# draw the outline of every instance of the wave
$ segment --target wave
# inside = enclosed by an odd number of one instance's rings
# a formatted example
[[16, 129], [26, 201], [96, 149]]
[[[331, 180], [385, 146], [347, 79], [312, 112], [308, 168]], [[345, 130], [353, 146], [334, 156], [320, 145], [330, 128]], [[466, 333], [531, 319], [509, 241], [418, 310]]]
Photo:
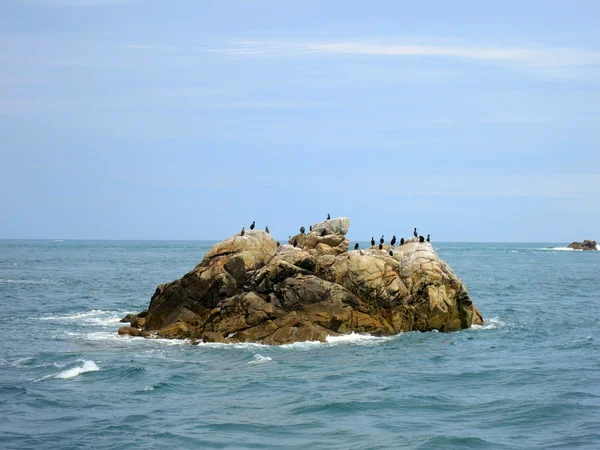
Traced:
[[52, 280], [44, 278], [37, 280], [31, 280], [27, 279], [23, 280], [17, 279], [10, 279], [0, 278], [0, 283], [20, 284], [37, 285], [56, 284], [60, 284], [59, 282]]
[[152, 338], [137, 337], [126, 335], [118, 335], [116, 331], [108, 332], [74, 333], [67, 333], [76, 336], [80, 336], [87, 340], [96, 341], [114, 341], [116, 340], [120, 342], [135, 344], [158, 344], [167, 346], [184, 345], [190, 345], [191, 341], [188, 339], [174, 339]]
[[304, 341], [287, 344], [277, 345], [271, 345], [247, 342], [248, 343], [206, 343], [200, 342], [196, 347], [203, 348], [224, 348], [253, 350], [268, 349], [275, 349], [297, 351], [305, 351], [317, 348], [327, 348], [344, 345], [367, 346], [379, 345], [392, 340], [404, 334], [403, 332], [393, 336], [380, 337], [367, 334], [361, 334], [352, 332], [352, 333], [336, 336], [327, 336], [325, 342], [317, 341]]
[[50, 378], [59, 379], [68, 379], [73, 378], [85, 373], [99, 371], [99, 367], [91, 360], [76, 360], [79, 362], [83, 362], [82, 366], [76, 367], [69, 369], [63, 371], [56, 374], [50, 374], [43, 377], [33, 381], [37, 382], [45, 380]]
[[83, 364], [81, 367], [77, 367], [63, 371], [53, 377], [59, 379], [66, 379], [73, 378], [80, 375], [84, 373], [90, 372], [99, 371], [99, 367], [91, 360], [83, 360]]
[[493, 317], [485, 320], [483, 325], [472, 325], [471, 328], [477, 330], [490, 330], [502, 328], [507, 324], [501, 320], [497, 317]]
[[51, 241], [56, 243], [60, 242], [64, 242], [65, 241], [61, 239], [58, 239]]
[[254, 365], [263, 364], [272, 361], [272, 358], [263, 356], [259, 354], [254, 354], [253, 356], [253, 360], [245, 364], [250, 365]]
[[48, 321], [71, 322], [69, 321], [77, 322], [78, 325], [97, 326], [111, 326], [117, 324], [119, 324], [121, 319], [126, 313], [122, 311], [89, 310], [91, 311], [86, 311], [74, 313], [60, 314], [43, 316], [36, 318], [39, 320]]

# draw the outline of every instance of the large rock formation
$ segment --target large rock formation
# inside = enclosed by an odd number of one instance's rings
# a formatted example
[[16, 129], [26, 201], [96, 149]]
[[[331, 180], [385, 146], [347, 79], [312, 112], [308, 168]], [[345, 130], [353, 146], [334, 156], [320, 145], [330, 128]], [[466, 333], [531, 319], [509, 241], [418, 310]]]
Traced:
[[474, 306], [464, 285], [447, 264], [439, 259], [432, 245], [411, 239], [401, 246], [348, 251], [349, 240], [345, 237], [350, 223], [348, 218], [338, 218], [315, 224], [311, 232], [290, 238], [291, 245], [279, 246], [269, 234], [256, 230], [233, 236], [215, 245], [196, 268], [178, 280], [157, 287], [147, 311], [124, 318], [132, 326], [119, 329], [120, 334], [200, 339], [206, 342], [256, 342], [268, 344], [280, 344], [310, 340], [325, 340], [326, 336], [354, 332], [389, 335], [404, 331], [421, 330], [453, 331], [483, 323], [481, 315]]
[[568, 245], [568, 248], [579, 250], [598, 250], [597, 246], [597, 242], [594, 240], [585, 240], [582, 242], [572, 242], [572, 243]]

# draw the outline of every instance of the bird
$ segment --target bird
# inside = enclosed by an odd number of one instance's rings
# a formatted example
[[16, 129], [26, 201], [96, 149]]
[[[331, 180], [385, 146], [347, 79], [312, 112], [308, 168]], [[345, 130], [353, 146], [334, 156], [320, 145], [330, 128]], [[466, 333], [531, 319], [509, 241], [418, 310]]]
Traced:
[[430, 235], [428, 234], [426, 241], [429, 242], [430, 242]]
[[269, 232], [268, 224], [265, 229], [266, 233], [269, 234], [270, 234], [270, 230]]
[[296, 241], [298, 240], [294, 240], [293, 243], [293, 247], [297, 247], [298, 242]]
[[389, 252], [390, 257], [391, 256], [393, 256], [393, 252], [391, 249]]
[[357, 242], [354, 247], [354, 250], [358, 250], [359, 249], [359, 245]]
[[422, 243], [424, 242], [424, 238], [423, 236], [419, 236], [419, 242]]
[[380, 243], [383, 244], [384, 242], [384, 235], [382, 235], [380, 239]]
[[327, 220], [330, 220], [331, 216], [330, 218], [330, 214], [327, 214]]
[[382, 250], [383, 249], [383, 245], [381, 242], [379, 245], [379, 250]]
[[245, 234], [245, 227], [243, 227], [241, 231], [240, 236], [244, 236]]
[[374, 236], [373, 238], [372, 236], [371, 242], [371, 246], [374, 246], [375, 244]]
[[400, 243], [400, 245], [404, 245], [405, 241], [405, 239], [403, 238], [401, 238]]
[[310, 231], [312, 231], [312, 227], [313, 229], [312, 225], [310, 225], [309, 230]]
[[320, 235], [322, 237], [326, 235], [326, 231], [327, 230], [323, 229]]
[[250, 227], [250, 230], [253, 230], [255, 227], [255, 222], [254, 220]]
[[303, 226], [300, 227], [300, 232], [301, 234], [305, 234], [305, 227]]
[[391, 241], [391, 245], [394, 246], [396, 242], [396, 237], [394, 234], [393, 237]]
[[418, 237], [417, 229], [415, 227], [413, 233], [414, 237]]
[[279, 241], [276, 242], [277, 247], [281, 247], [279, 246], [281, 245]]

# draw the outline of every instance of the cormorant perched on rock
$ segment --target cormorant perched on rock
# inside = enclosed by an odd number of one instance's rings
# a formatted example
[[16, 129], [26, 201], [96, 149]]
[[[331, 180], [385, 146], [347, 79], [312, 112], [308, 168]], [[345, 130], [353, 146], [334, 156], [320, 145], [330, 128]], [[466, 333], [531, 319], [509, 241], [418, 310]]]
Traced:
[[374, 236], [373, 238], [372, 236], [371, 242], [371, 246], [374, 246], [375, 244]]
[[423, 236], [419, 236], [419, 242], [422, 243], [426, 240], [424, 238]]
[[305, 234], [305, 227], [303, 226], [300, 227], [300, 232], [301, 234]]
[[384, 235], [382, 235], [380, 239], [380, 243], [383, 244], [384, 242]]
[[354, 247], [354, 250], [358, 250], [359, 249], [359, 245], [357, 242]]
[[268, 226], [266, 226], [265, 230], [267, 234], [271, 234], [270, 233]]
[[381, 242], [379, 245], [379, 250], [382, 250], [383, 249], [383, 245]]
[[389, 255], [393, 257], [393, 252], [391, 249], [389, 252]]
[[240, 236], [244, 236], [245, 234], [245, 227], [243, 227], [241, 231]]
[[293, 247], [297, 247], [298, 242], [296, 241], [298, 240], [294, 240], [293, 243]]
[[255, 226], [255, 222], [254, 220], [250, 227], [250, 230], [254, 230]]
[[428, 234], [426, 241], [429, 242], [430, 242], [430, 235]]
[[404, 245], [405, 241], [405, 239], [403, 238], [401, 238], [400, 243], [400, 245]]
[[417, 229], [415, 227], [413, 233], [414, 237], [418, 237]]
[[281, 247], [279, 246], [281, 245], [279, 241], [277, 241], [276, 244], [277, 247]]
[[396, 241], [396, 236], [394, 235], [390, 243], [393, 247], [395, 245]]
[[329, 215], [328, 213], [327, 218], [326, 220], [330, 220], [330, 213]]
[[312, 231], [312, 225], [310, 225], [309, 230], [310, 231]]
[[320, 235], [322, 237], [326, 235], [326, 231], [327, 230], [323, 229]]

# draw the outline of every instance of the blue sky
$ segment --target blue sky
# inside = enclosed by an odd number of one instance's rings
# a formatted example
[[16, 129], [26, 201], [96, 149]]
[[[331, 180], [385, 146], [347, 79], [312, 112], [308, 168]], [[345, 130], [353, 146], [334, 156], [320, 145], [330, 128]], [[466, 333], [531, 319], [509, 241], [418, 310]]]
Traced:
[[283, 238], [330, 215], [351, 217], [350, 239], [363, 241], [382, 234], [408, 237], [415, 226], [439, 241], [536, 241], [563, 242], [600, 237], [600, 25], [600, 1], [530, 1], [478, 2], [323, 1], [77, 0], [5, 0], [0, 3], [0, 203], [0, 238], [165, 239], [223, 239], [255, 220], [261, 228], [268, 224], [274, 236]]

